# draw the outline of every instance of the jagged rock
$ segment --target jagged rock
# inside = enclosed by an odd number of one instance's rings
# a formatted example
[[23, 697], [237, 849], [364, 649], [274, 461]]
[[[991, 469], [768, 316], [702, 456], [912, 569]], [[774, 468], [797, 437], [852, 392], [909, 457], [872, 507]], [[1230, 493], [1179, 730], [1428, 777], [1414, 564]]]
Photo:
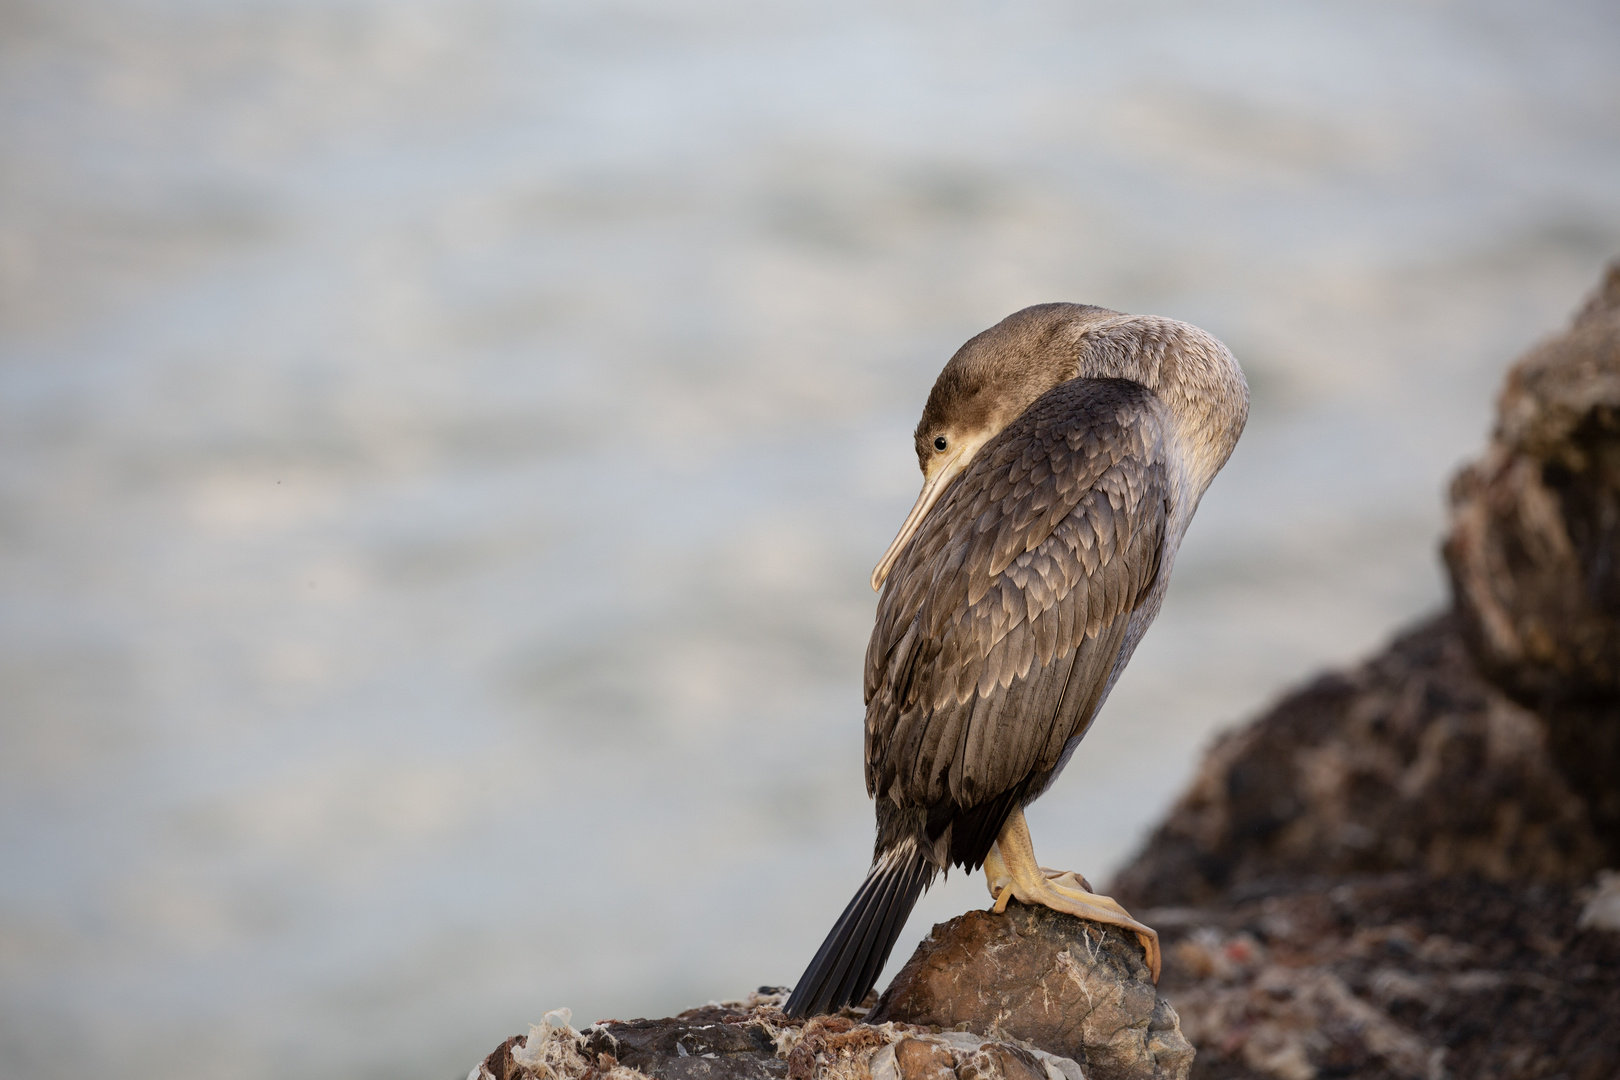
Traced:
[[1276, 880], [1413, 870], [1438, 875], [1471, 874], [1498, 881], [1521, 879], [1584, 883], [1606, 860], [1584, 804], [1549, 754], [1545, 729], [1535, 716], [1480, 676], [1451, 616], [1441, 616], [1398, 638], [1384, 653], [1351, 672], [1325, 675], [1285, 698], [1255, 722], [1221, 737], [1204, 758], [1191, 784], [1138, 857], [1115, 878], [1112, 894], [1129, 908], [1209, 903], [1222, 894]]
[[1142, 854], [1113, 884], [1126, 906], [1200, 903], [1269, 878], [1417, 870], [1436, 875], [1475, 874], [1491, 880], [1587, 881], [1598, 867], [1620, 863], [1620, 607], [1620, 267], [1617, 262], [1567, 333], [1536, 348], [1512, 369], [1500, 399], [1497, 431], [1483, 460], [1463, 470], [1453, 488], [1452, 532], [1444, 548], [1454, 583], [1455, 609], [1398, 638], [1384, 653], [1351, 672], [1324, 675], [1213, 747], [1191, 785]]
[[748, 1000], [714, 1004], [661, 1020], [605, 1021], [575, 1032], [566, 1009], [551, 1013], [527, 1035], [508, 1038], [469, 1074], [468, 1080], [845, 1080], [1089, 1080], [1078, 1062], [1034, 1047], [924, 1025], [861, 1022], [862, 1009], [807, 1020], [786, 1018], [780, 1011], [786, 992], [764, 987]]
[[962, 1026], [981, 1036], [1016, 1040], [1081, 1062], [1091, 1080], [1123, 1080], [1128, 1077], [1181, 1080], [1189, 1075], [1194, 1050], [1181, 1033], [1175, 1012], [1156, 992], [1135, 935], [1015, 901], [1001, 914], [976, 910], [934, 927], [883, 995], [870, 1016], [874, 1022], [893, 1021], [942, 1027]]
[[1512, 368], [1499, 398], [1497, 426], [1485, 455], [1456, 476], [1451, 489], [1451, 532], [1444, 546], [1462, 631], [1483, 671], [1510, 694], [1536, 710], [1549, 727], [1551, 753], [1591, 807], [1596, 828], [1608, 846], [1611, 862], [1620, 857], [1620, 698], [1620, 262], [1616, 262], [1568, 332], [1535, 348]]
[[1154, 990], [1140, 945], [1132, 935], [1015, 902], [1000, 916], [978, 910], [936, 927], [875, 1006], [809, 1019], [790, 1019], [779, 1010], [787, 991], [765, 987], [747, 1000], [713, 1004], [660, 1020], [608, 1020], [575, 1032], [566, 1009], [551, 1013], [527, 1035], [510, 1038], [470, 1073], [469, 1080], [883, 1080], [1187, 1080], [1194, 1050], [1179, 1031], [1176, 1013]]
[[1199, 1080], [1311, 1080], [1315, 1077], [1352, 1076], [1359, 1080], [1440, 1080], [1444, 1077], [1490, 1077], [1496, 1080], [1610, 1080], [1620, 1072], [1620, 935], [1580, 924], [1597, 891], [1403, 874], [1291, 887], [1269, 896], [1207, 908], [1150, 910], [1138, 913], [1159, 930], [1166, 954], [1161, 988], [1176, 1004], [1185, 1034], [1199, 1049], [1195, 1072]]
[[760, 1024], [727, 1023], [725, 1018], [709, 1021], [687, 1016], [676, 1020], [638, 1020], [600, 1024], [585, 1032], [585, 1050], [594, 1057], [611, 1056], [617, 1064], [662, 1080], [781, 1080], [788, 1076], [788, 1062], [777, 1057], [773, 1036]]
[[571, 1011], [565, 1008], [546, 1013], [540, 1025], [532, 1025], [528, 1034], [509, 1037], [468, 1073], [468, 1080], [579, 1080], [586, 1077], [596, 1080], [645, 1080], [645, 1074], [619, 1064], [609, 1056], [589, 1053], [584, 1036], [571, 1027]]
[[907, 1036], [879, 1050], [870, 1061], [871, 1080], [1085, 1080], [1086, 1074], [1074, 1060], [1024, 1046], [984, 1038], [965, 1032], [943, 1031]]
[[533, 1026], [528, 1034], [507, 1039], [469, 1074], [468, 1080], [688, 1080], [784, 1080], [789, 1074], [788, 1062], [778, 1051], [779, 1030], [768, 1022], [783, 998], [766, 987], [746, 1001], [712, 1005], [660, 1020], [604, 1021], [576, 1032], [567, 1008], [548, 1013], [542, 1024]]
[[1499, 398], [1497, 426], [1484, 457], [1460, 472], [1452, 487], [1452, 531], [1444, 549], [1466, 635], [1488, 675], [1526, 701], [1591, 697], [1620, 698], [1620, 266], [1618, 262], [1568, 332], [1538, 346], [1513, 366]]
[[1510, 372], [1491, 448], [1453, 486], [1452, 532], [1444, 550], [1454, 585], [1455, 609], [1416, 627], [1359, 669], [1322, 676], [1212, 747], [1189, 789], [1111, 891], [1160, 933], [1166, 956], [1161, 984], [1198, 1051], [1197, 1079], [1355, 1077], [1359, 1080], [1416, 1080], [1484, 1076], [1500, 1080], [1597, 1080], [1620, 1075], [1620, 933], [1620, 877], [1598, 868], [1620, 862], [1620, 515], [1620, 267], [1617, 263], [1569, 333], [1535, 349]]

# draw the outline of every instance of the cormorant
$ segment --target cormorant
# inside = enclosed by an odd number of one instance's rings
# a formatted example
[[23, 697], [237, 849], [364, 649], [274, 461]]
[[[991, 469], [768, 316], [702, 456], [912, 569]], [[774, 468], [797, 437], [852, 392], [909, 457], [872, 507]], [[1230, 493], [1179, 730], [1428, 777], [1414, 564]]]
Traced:
[[1239, 366], [1223, 343], [1194, 326], [1166, 318], [1128, 315], [1094, 306], [1057, 303], [1027, 307], [966, 342], [939, 374], [914, 435], [923, 491], [870, 579], [882, 593], [865, 663], [865, 768], [868, 793], [875, 799], [877, 834], [872, 869], [799, 981], [784, 1010], [792, 1016], [819, 1014], [865, 999], [909, 914], [936, 874], [954, 865], [973, 871], [983, 866], [999, 912], [1010, 897], [1129, 929], [1140, 937], [1155, 981], [1160, 967], [1157, 935], [1108, 897], [1095, 895], [1081, 876], [1044, 870], [1036, 860], [1022, 809], [1047, 789], [1071, 757], [1161, 606], [1179, 543], [1206, 488], [1232, 452], [1247, 419], [1248, 389]]

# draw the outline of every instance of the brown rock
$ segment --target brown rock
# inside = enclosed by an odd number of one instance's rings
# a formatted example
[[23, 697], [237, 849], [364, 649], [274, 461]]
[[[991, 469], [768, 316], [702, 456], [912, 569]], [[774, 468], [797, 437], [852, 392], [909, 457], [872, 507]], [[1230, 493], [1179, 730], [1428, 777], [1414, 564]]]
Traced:
[[1620, 264], [1616, 262], [1568, 332], [1535, 348], [1511, 369], [1499, 399], [1498, 422], [1486, 454], [1456, 476], [1451, 489], [1451, 532], [1443, 548], [1452, 581], [1460, 627], [1483, 671], [1511, 695], [1535, 709], [1549, 725], [1551, 751], [1591, 809], [1612, 861], [1620, 861], [1620, 790], [1612, 780], [1620, 774]]
[[1452, 533], [1444, 547], [1466, 633], [1486, 672], [1517, 696], [1534, 701], [1547, 697], [1620, 696], [1620, 266], [1618, 262], [1568, 332], [1540, 345], [1513, 366], [1499, 398], [1497, 426], [1484, 458], [1460, 472], [1452, 491]]
[[895, 1062], [902, 1080], [957, 1080], [953, 1056], [948, 1048], [942, 1045], [913, 1038], [906, 1038], [895, 1044]]
[[1308, 1080], [1329, 1075], [1384, 1080], [1487, 1076], [1502, 1080], [1600, 1080], [1620, 1073], [1620, 935], [1603, 929], [1610, 877], [1594, 871], [1620, 859], [1620, 518], [1620, 268], [1618, 263], [1569, 333], [1534, 350], [1509, 375], [1491, 448], [1454, 484], [1452, 531], [1445, 552], [1454, 583], [1455, 609], [1416, 628], [1358, 669], [1323, 676], [1216, 743], [1166, 821], [1112, 892], [1160, 932], [1165, 959], [1161, 988], [1179, 1009], [1184, 1033], [1198, 1047], [1198, 1080]]
[[527, 1036], [511, 1036], [501, 1043], [481, 1064], [481, 1071], [488, 1074], [490, 1080], [521, 1080], [523, 1070], [513, 1058], [513, 1051], [522, 1049], [526, 1046]]
[[958, 1066], [956, 1075], [961, 1080], [1048, 1080], [1048, 1075], [1043, 1065], [1032, 1053], [1019, 1047], [1002, 1043], [986, 1043], [979, 1052]]
[[896, 977], [869, 1017], [874, 1024], [888, 1021], [966, 1029], [984, 1037], [1015, 1040], [1079, 1062], [1092, 1080], [1121, 1080], [1126, 1077], [1184, 1079], [1191, 1068], [1192, 1048], [1180, 1033], [1174, 1010], [1156, 994], [1139, 944], [1133, 936], [1041, 908], [1013, 903], [1003, 915], [974, 910], [936, 927]]
[[506, 1040], [471, 1073], [474, 1080], [866, 1080], [1088, 1080], [1077, 1061], [1024, 1045], [1013, 1045], [959, 1031], [944, 1031], [893, 1023], [872, 1024], [860, 1021], [861, 1009], [806, 1020], [786, 1018], [779, 1010], [787, 992], [763, 987], [746, 1001], [716, 1003], [659, 1020], [603, 1021], [582, 1031], [573, 1030], [568, 1010], [555, 1010], [527, 1034]]
[[1588, 891], [1403, 874], [1297, 886], [1267, 897], [1205, 908], [1142, 912], [1160, 932], [1166, 955], [1161, 988], [1175, 1003], [1186, 1035], [1199, 1049], [1194, 1075], [1201, 1080], [1309, 1080], [1313, 1077], [1352, 1076], [1359, 1080], [1438, 1080], [1442, 1077], [1490, 1077], [1496, 1080], [1608, 1080], [1620, 1073], [1620, 982], [1620, 934], [1582, 927], [1580, 920]]
[[879, 1050], [869, 1061], [870, 1080], [1086, 1080], [1086, 1075], [1075, 1060], [1023, 1046], [958, 1031], [936, 1031], [888, 1022], [870, 1030], [891, 1032], [908, 1029], [915, 1033]]
[[1113, 883], [1113, 894], [1130, 908], [1208, 903], [1224, 893], [1264, 890], [1269, 882], [1394, 871], [1476, 875], [1492, 880], [1536, 879], [1573, 883], [1587, 881], [1606, 858], [1583, 803], [1548, 752], [1546, 730], [1534, 715], [1480, 676], [1451, 616], [1438, 617], [1397, 639], [1384, 653], [1351, 672], [1325, 675], [1288, 696], [1252, 724], [1223, 736], [1207, 754], [1191, 784], [1141, 853]]
[[610, 1055], [617, 1064], [660, 1080], [783, 1080], [789, 1073], [788, 1062], [778, 1059], [772, 1039], [760, 1026], [685, 1019], [616, 1021], [594, 1026], [584, 1033], [584, 1049], [588, 1058]]

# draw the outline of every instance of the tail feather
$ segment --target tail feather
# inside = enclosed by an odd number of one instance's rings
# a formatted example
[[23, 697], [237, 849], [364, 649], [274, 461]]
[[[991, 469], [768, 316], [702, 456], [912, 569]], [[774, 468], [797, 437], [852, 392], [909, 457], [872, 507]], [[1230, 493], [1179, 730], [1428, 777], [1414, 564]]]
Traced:
[[866, 961], [861, 967], [858, 978], [853, 981], [848, 997], [849, 1003], [859, 1003], [876, 983], [895, 943], [921, 891], [914, 891], [914, 878], [921, 867], [913, 865], [904, 872], [897, 888], [887, 894], [884, 909], [875, 917], [869, 934], [872, 947], [866, 950]]
[[[881, 969], [874, 970], [874, 960], [879, 966], [885, 961], [894, 940], [885, 936], [891, 912], [904, 894], [905, 883], [903, 871], [893, 888], [886, 885], [874, 890], [850, 939], [849, 955], [853, 958], [837, 988], [833, 999], [838, 1002], [858, 1003], [870, 989]], [[838, 1008], [836, 1003], [829, 1008]]]
[[876, 863], [821, 946], [795, 988], [784, 1009], [788, 1016], [807, 1016], [829, 1012], [864, 999], [876, 981], [913, 907], [934, 876], [934, 868], [910, 841], [885, 853]]

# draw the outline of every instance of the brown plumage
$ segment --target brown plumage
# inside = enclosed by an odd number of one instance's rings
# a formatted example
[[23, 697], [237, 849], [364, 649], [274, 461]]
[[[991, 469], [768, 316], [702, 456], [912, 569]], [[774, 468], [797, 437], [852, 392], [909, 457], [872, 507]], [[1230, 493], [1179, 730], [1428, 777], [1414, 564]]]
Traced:
[[941, 373], [915, 435], [926, 484], [917, 505], [873, 578], [886, 583], [866, 659], [866, 780], [876, 804], [878, 832], [872, 871], [810, 965], [786, 1007], [790, 1015], [806, 1015], [861, 1000], [874, 982], [913, 904], [937, 871], [955, 865], [974, 870], [984, 863], [1009, 817], [1047, 788], [1077, 746], [1160, 604], [1178, 543], [1200, 495], [1231, 450], [1246, 417], [1247, 390], [1231, 354], [1210, 336], [1185, 324], [1057, 303], [1023, 310], [965, 344]]
[[992, 811], [998, 794], [1041, 788], [1070, 739], [1083, 733], [1123, 643], [1128, 617], [1155, 579], [1167, 514], [1159, 405], [1141, 385], [1120, 380], [1073, 380], [1049, 392], [984, 448], [929, 515], [892, 572], [865, 661], [867, 789], [878, 798], [879, 846], [909, 833], [931, 844], [934, 864], [979, 867], [1001, 824]]

